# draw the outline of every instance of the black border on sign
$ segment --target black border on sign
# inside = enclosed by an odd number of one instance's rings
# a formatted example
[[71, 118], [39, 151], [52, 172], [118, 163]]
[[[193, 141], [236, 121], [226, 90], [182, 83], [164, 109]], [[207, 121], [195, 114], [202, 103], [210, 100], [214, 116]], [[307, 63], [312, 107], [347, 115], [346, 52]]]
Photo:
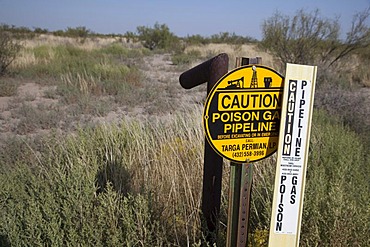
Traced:
[[[284, 87], [279, 90], [280, 91], [284, 92], [285, 80], [284, 76], [275, 70], [269, 67], [262, 65], [257, 64], [253, 64], [249, 65], [241, 66], [230, 71], [223, 76], [217, 81], [207, 96], [204, 106], [203, 114], [202, 116], [203, 126], [203, 130], [205, 134], [207, 140], [210, 145], [215, 152], [222, 157], [230, 161], [241, 164], [245, 163], [247, 162], [243, 162], [226, 157], [225, 155], [218, 151], [216, 147], [214, 146], [207, 133], [206, 122], [205, 118], [206, 114], [206, 110], [209, 103], [210, 103], [211, 95], [215, 95], [214, 94], [217, 89], [217, 87], [226, 77], [235, 72], [242, 69], [253, 67], [253, 66], [266, 69], [271, 71], [281, 77], [283, 81], [283, 86]], [[264, 157], [257, 160], [249, 161], [249, 163], [251, 163], [256, 162], [269, 157], [275, 153], [277, 151], [278, 147], [277, 147], [275, 151]], [[255, 90], [247, 90], [250, 91], [257, 91]], [[280, 129], [279, 127], [279, 131], [280, 133]], [[278, 139], [278, 143], [279, 145], [279, 141]]]

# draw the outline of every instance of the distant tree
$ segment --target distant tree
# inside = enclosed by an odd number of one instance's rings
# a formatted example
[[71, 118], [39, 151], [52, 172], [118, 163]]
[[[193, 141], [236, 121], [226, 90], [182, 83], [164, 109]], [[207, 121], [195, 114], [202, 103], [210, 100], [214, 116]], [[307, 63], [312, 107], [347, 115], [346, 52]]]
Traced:
[[189, 44], [196, 45], [200, 44], [204, 45], [209, 43], [210, 42], [209, 39], [206, 38], [198, 34], [197, 35], [187, 36], [185, 39], [185, 41]]
[[87, 37], [91, 34], [92, 34], [91, 30], [88, 29], [84, 26], [79, 26], [74, 28], [68, 27], [66, 31], [65, 30], [65, 35], [72, 37], [82, 38], [86, 38]]
[[162, 24], [156, 23], [155, 24], [153, 28], [144, 26], [141, 26], [137, 27], [137, 30], [139, 39], [145, 47], [151, 50], [159, 49], [163, 49], [168, 50], [176, 47], [179, 43], [179, 39], [172, 32], [171, 33], [169, 28], [166, 24]]
[[35, 33], [42, 34], [47, 34], [49, 32], [48, 29], [38, 28], [40, 27], [35, 27], [34, 30]]
[[66, 33], [62, 30], [58, 30], [51, 32], [54, 34], [52, 35], [59, 36], [64, 36], [65, 34]]
[[211, 36], [210, 41], [213, 43], [218, 43], [237, 44], [241, 44], [245, 43], [256, 42], [256, 40], [250, 37], [245, 37], [238, 35], [233, 32], [234, 33], [224, 32], [220, 32], [219, 34], [215, 34]]
[[317, 9], [309, 14], [303, 10], [298, 11], [296, 15], [291, 17], [278, 13], [264, 21], [262, 27], [263, 37], [261, 45], [273, 52], [276, 57], [284, 64], [288, 62], [293, 63], [320, 63], [329, 67], [356, 50], [370, 45], [370, 30], [366, 23], [370, 13], [368, 8], [366, 10], [354, 16], [351, 29], [347, 34], [346, 38], [343, 42], [340, 38], [340, 27], [338, 19], [333, 20], [322, 17]]
[[350, 31], [347, 34], [344, 44], [339, 44], [335, 47], [334, 45], [331, 50], [330, 48], [328, 51], [325, 58], [330, 56], [330, 55], [338, 50], [336, 57], [330, 62], [330, 66], [336, 62], [340, 59], [346, 56], [356, 50], [370, 46], [370, 27], [366, 25], [366, 21], [369, 19], [370, 13], [370, 7], [365, 10], [354, 15], [352, 22]]
[[15, 39], [33, 38], [34, 36], [34, 34], [31, 29], [22, 26], [20, 27], [16, 27], [15, 25], [1, 24], [0, 27], [1, 30], [12, 34], [12, 38]]

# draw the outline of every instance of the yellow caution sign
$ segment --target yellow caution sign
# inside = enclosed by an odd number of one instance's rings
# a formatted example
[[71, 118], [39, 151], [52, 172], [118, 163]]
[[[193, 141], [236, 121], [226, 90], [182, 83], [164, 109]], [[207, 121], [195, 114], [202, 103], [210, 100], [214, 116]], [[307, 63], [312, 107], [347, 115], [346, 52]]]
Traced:
[[280, 125], [280, 119], [284, 81], [284, 77], [274, 70], [270, 68], [260, 65], [249, 65], [247, 66], [239, 67], [221, 78], [210, 92], [206, 101], [203, 117], [203, 123], [207, 139], [215, 151], [225, 158], [238, 163], [254, 162], [269, 156], [277, 150]]

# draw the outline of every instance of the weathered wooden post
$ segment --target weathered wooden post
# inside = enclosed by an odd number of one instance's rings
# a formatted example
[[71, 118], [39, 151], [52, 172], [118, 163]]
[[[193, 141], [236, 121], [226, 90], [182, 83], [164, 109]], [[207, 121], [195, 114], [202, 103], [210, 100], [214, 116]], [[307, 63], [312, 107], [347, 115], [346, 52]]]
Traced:
[[299, 246], [300, 231], [302, 216], [305, 181], [309, 148], [309, 144], [315, 85], [317, 70], [317, 66], [312, 66], [292, 64], [287, 64], [283, 103], [281, 121], [276, 173], [270, 229], [269, 240], [269, 246], [273, 247], [278, 246], [288, 247]]
[[[202, 203], [202, 231], [205, 236], [207, 241], [212, 245], [215, 241], [217, 236], [221, 197], [222, 172], [223, 158], [218, 155], [212, 148], [209, 143], [205, 140], [204, 169], [203, 180]], [[182, 87], [186, 89], [190, 89], [206, 82], [208, 82], [207, 87], [207, 95], [219, 79], [228, 72], [228, 67], [229, 59], [227, 54], [223, 53], [181, 74], [179, 80]]]

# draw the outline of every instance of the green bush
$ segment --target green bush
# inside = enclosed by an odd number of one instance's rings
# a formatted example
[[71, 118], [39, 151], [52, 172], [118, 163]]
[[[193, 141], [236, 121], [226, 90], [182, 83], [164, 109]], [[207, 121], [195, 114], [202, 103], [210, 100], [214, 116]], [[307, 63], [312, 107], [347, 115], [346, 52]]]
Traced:
[[197, 35], [193, 35], [189, 36], [189, 35], [185, 38], [184, 39], [188, 45], [205, 45], [210, 43], [210, 40], [198, 34]]
[[[84, 26], [80, 26], [73, 28], [68, 26], [66, 30], [59, 30], [52, 32], [54, 35], [59, 36], [65, 36], [75, 38], [82, 38], [81, 42], [82, 41], [89, 36], [93, 35], [94, 33], [90, 30]], [[39, 33], [36, 31], [40, 31], [39, 29], [33, 31], [36, 33]], [[46, 30], [41, 30], [41, 31], [45, 31]]]
[[85, 27], [83, 26], [79, 26], [74, 28], [68, 27], [66, 31], [65, 30], [65, 35], [71, 37], [75, 37], [84, 38], [88, 37], [91, 33], [91, 31]]
[[104, 191], [97, 195], [94, 181], [94, 167], [88, 166], [93, 172], [89, 172], [81, 160], [79, 164], [74, 162], [74, 167], [67, 167], [59, 166], [47, 171], [42, 171], [50, 167], [39, 167], [31, 169], [27, 166], [22, 165], [13, 170], [7, 172], [6, 176], [2, 176], [2, 187], [6, 192], [1, 194], [1, 221], [0, 232], [3, 236], [4, 242], [8, 242], [10, 246], [126, 246], [134, 246], [140, 244], [146, 246], [156, 246], [161, 239], [162, 230], [158, 223], [153, 217], [147, 201], [144, 196], [140, 195], [133, 196], [129, 195], [124, 197], [113, 190], [109, 181]]
[[19, 85], [19, 82], [10, 78], [0, 78], [0, 97], [7, 97], [14, 96], [17, 94], [17, 90]]
[[[194, 118], [177, 117], [166, 123], [153, 119], [143, 122], [137, 121], [123, 122], [121, 127], [114, 126], [100, 127], [79, 132], [75, 137], [48, 137], [41, 146], [28, 145], [24, 140], [24, 150], [32, 149], [26, 157], [24, 151], [15, 158], [5, 152], [0, 153], [0, 185], [2, 189], [0, 193], [0, 241], [13, 246], [36, 246], [41, 245], [64, 246], [152, 246], [184, 245], [188, 241], [195, 242], [199, 236], [197, 227], [199, 191], [201, 180], [197, 171], [200, 167], [196, 161], [201, 151], [197, 146], [202, 138], [198, 122], [197, 130], [193, 129]], [[22, 141], [7, 147], [18, 149]], [[191, 160], [193, 166], [185, 167]], [[33, 153], [36, 158], [29, 159]]]
[[172, 63], [175, 65], [186, 65], [191, 63], [201, 58], [201, 54], [200, 51], [195, 50], [191, 50], [191, 51], [184, 53], [179, 53], [172, 56]]
[[210, 43], [219, 43], [232, 44], [236, 44], [253, 43], [257, 41], [256, 39], [249, 37], [245, 37], [237, 35], [234, 33], [224, 32], [220, 32], [222, 33], [211, 35], [210, 39], [209, 37]]
[[[323, 111], [315, 111], [314, 115], [311, 138], [304, 199], [300, 246], [367, 246], [369, 242], [368, 238], [370, 226], [369, 218], [370, 214], [368, 206], [370, 185], [369, 180], [370, 171], [369, 148], [362, 143], [360, 137], [343, 126], [339, 120]], [[252, 233], [258, 233], [269, 229], [275, 174], [275, 160], [271, 158], [256, 165], [253, 194], [251, 221], [252, 225]], [[267, 244], [269, 236], [265, 235], [261, 242]]]
[[114, 43], [106, 47], [102, 48], [97, 51], [98, 53], [102, 53], [108, 55], [112, 55], [113, 57], [122, 59], [133, 58], [139, 59], [147, 55], [149, 50], [140, 48], [134, 49], [129, 49], [118, 43]]
[[31, 104], [23, 102], [17, 109], [12, 112], [12, 118], [18, 118], [19, 120], [13, 130], [16, 134], [20, 134], [22, 135], [33, 132], [39, 129], [50, 129], [59, 127], [59, 123], [62, 119], [64, 114], [62, 110], [58, 107], [53, 105], [47, 106], [41, 104], [34, 106]]
[[365, 246], [369, 245], [370, 213], [368, 205], [370, 187], [369, 180], [370, 170], [369, 149], [355, 133], [342, 125], [339, 121], [328, 115], [324, 111], [320, 111], [314, 116], [313, 134], [311, 141], [309, 163], [307, 175], [306, 190], [303, 215], [303, 219], [301, 241], [301, 246], [311, 246], [319, 243], [324, 246]]
[[137, 27], [138, 37], [144, 46], [145, 47], [151, 50], [165, 50], [169, 51], [176, 50], [180, 49], [181, 47], [179, 40], [170, 30], [166, 24], [162, 24], [156, 23], [153, 28], [149, 27], [141, 26]]
[[18, 27], [14, 26], [16, 25], [0, 24], [0, 30], [5, 32], [9, 34], [11, 34], [12, 38], [19, 40], [24, 39], [30, 38], [31, 39], [35, 37], [35, 34], [30, 28], [22, 26]]
[[303, 9], [299, 11], [292, 17], [278, 13], [264, 21], [262, 27], [263, 37], [261, 45], [272, 52], [281, 62], [283, 66], [287, 63], [310, 64], [319, 64], [323, 66], [329, 67], [361, 48], [370, 46], [370, 30], [366, 23], [370, 13], [369, 8], [355, 15], [353, 19], [351, 29], [348, 33], [344, 41], [340, 39], [340, 25], [337, 19], [332, 20], [321, 16], [319, 11], [307, 12]]

